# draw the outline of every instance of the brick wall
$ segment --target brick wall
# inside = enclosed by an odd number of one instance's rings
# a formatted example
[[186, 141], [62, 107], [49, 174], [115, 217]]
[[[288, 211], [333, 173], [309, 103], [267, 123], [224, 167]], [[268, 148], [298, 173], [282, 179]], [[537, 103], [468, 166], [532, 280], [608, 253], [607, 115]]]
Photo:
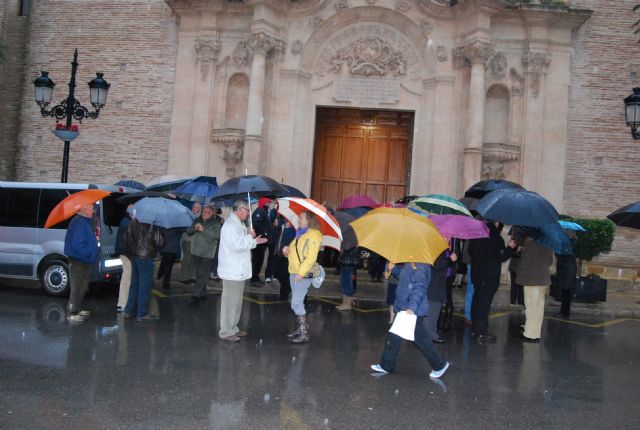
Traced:
[[[574, 0], [572, 6], [594, 10], [593, 15], [575, 35], [574, 55], [572, 59], [569, 124], [569, 142], [567, 152], [567, 170], [565, 186], [565, 207], [569, 214], [590, 217], [601, 217], [626, 204], [640, 200], [640, 141], [633, 141], [624, 120], [623, 98], [632, 93], [632, 87], [640, 85], [640, 46], [631, 26], [640, 16], [631, 12], [636, 0]], [[611, 264], [640, 267], [640, 234], [630, 229], [620, 229], [615, 242], [613, 252], [599, 259], [605, 264]]]
[[85, 107], [90, 107], [88, 83], [100, 70], [111, 85], [107, 103], [97, 120], [85, 120], [80, 126], [80, 136], [70, 144], [69, 182], [82, 182], [113, 183], [122, 178], [130, 178], [143, 182], [166, 173], [177, 46], [176, 20], [163, 0], [46, 0], [31, 3], [29, 53], [25, 67], [26, 79], [22, 101], [20, 136], [20, 148], [17, 159], [17, 176], [18, 180], [59, 181], [62, 163], [63, 143], [51, 133], [55, 119], [41, 117], [33, 98], [32, 80], [45, 68], [56, 84], [52, 104], [57, 104], [67, 96], [74, 48], [78, 48], [78, 63], [76, 97]]
[[13, 179], [15, 175], [15, 160], [18, 143], [20, 116], [20, 105], [22, 97], [22, 86], [28, 34], [28, 17], [18, 17], [18, 0], [7, 0], [0, 4], [0, 33], [4, 46], [4, 64], [0, 64], [0, 179]]

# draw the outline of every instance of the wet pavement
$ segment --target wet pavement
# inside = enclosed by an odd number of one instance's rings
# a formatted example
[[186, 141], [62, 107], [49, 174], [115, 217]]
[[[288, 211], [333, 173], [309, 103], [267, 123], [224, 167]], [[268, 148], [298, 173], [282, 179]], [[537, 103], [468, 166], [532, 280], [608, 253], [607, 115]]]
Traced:
[[361, 303], [357, 312], [340, 313], [324, 298], [309, 300], [312, 343], [292, 346], [283, 337], [294, 321], [287, 303], [277, 302], [272, 294], [247, 294], [240, 324], [250, 335], [235, 345], [218, 340], [219, 292], [211, 292], [208, 300], [191, 309], [183, 292], [177, 289], [170, 296], [155, 295], [160, 321], [140, 323], [118, 319], [114, 312], [116, 298], [111, 295], [90, 296], [85, 305], [94, 314], [86, 323], [68, 324], [63, 313], [67, 300], [47, 297], [36, 289], [0, 287], [0, 429], [216, 429], [251, 428], [274, 429], [436, 428], [459, 429], [605, 428], [640, 429], [640, 372], [638, 368], [640, 349], [640, 321], [635, 319], [602, 320], [591, 316], [575, 316], [568, 320], [545, 319], [541, 344], [523, 344], [516, 336], [523, 317], [520, 311], [494, 313], [489, 324], [499, 340], [494, 344], [480, 345], [470, 336], [460, 317], [439, 349], [453, 365], [439, 383], [427, 378], [430, 368], [410, 342], [402, 346], [395, 375], [372, 376], [368, 366], [379, 361], [388, 328], [387, 315], [379, 303]]

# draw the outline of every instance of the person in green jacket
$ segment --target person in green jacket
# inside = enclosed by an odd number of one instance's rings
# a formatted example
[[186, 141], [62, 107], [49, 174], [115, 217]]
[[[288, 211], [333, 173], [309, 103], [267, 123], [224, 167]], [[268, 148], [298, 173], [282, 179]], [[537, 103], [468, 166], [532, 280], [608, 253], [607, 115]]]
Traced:
[[192, 226], [187, 229], [186, 234], [191, 237], [191, 254], [196, 274], [196, 282], [193, 288], [192, 296], [189, 300], [189, 304], [193, 306], [199, 303], [199, 301], [207, 298], [207, 293], [206, 289], [210, 271], [215, 252], [220, 236], [221, 225], [215, 214], [216, 210], [213, 205], [205, 205], [200, 216], [194, 220]]

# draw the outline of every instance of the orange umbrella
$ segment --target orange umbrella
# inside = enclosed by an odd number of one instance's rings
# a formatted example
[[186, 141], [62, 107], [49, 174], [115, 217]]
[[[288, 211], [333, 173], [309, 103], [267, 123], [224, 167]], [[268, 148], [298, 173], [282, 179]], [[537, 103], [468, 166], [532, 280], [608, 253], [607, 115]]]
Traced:
[[58, 203], [53, 209], [49, 215], [45, 223], [45, 228], [48, 228], [74, 216], [82, 207], [95, 203], [112, 193], [109, 191], [94, 189], [87, 189], [71, 194]]
[[292, 224], [297, 229], [299, 225], [298, 222], [298, 216], [301, 212], [306, 211], [314, 213], [320, 224], [321, 230], [323, 237], [322, 245], [333, 248], [339, 251], [342, 240], [342, 236], [339, 224], [335, 217], [329, 213], [325, 207], [311, 199], [292, 197], [278, 198], [278, 212]]

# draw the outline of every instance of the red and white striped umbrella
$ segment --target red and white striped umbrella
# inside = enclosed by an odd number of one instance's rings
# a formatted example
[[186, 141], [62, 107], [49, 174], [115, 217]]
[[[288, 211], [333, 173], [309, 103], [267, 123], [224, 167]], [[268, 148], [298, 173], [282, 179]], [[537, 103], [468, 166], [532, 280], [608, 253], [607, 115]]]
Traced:
[[311, 212], [315, 214], [320, 224], [323, 237], [322, 245], [333, 248], [339, 251], [342, 240], [342, 236], [339, 224], [335, 217], [329, 213], [325, 207], [311, 199], [307, 199], [292, 197], [278, 198], [279, 213], [285, 218], [297, 229], [299, 226], [299, 214], [304, 211]]

